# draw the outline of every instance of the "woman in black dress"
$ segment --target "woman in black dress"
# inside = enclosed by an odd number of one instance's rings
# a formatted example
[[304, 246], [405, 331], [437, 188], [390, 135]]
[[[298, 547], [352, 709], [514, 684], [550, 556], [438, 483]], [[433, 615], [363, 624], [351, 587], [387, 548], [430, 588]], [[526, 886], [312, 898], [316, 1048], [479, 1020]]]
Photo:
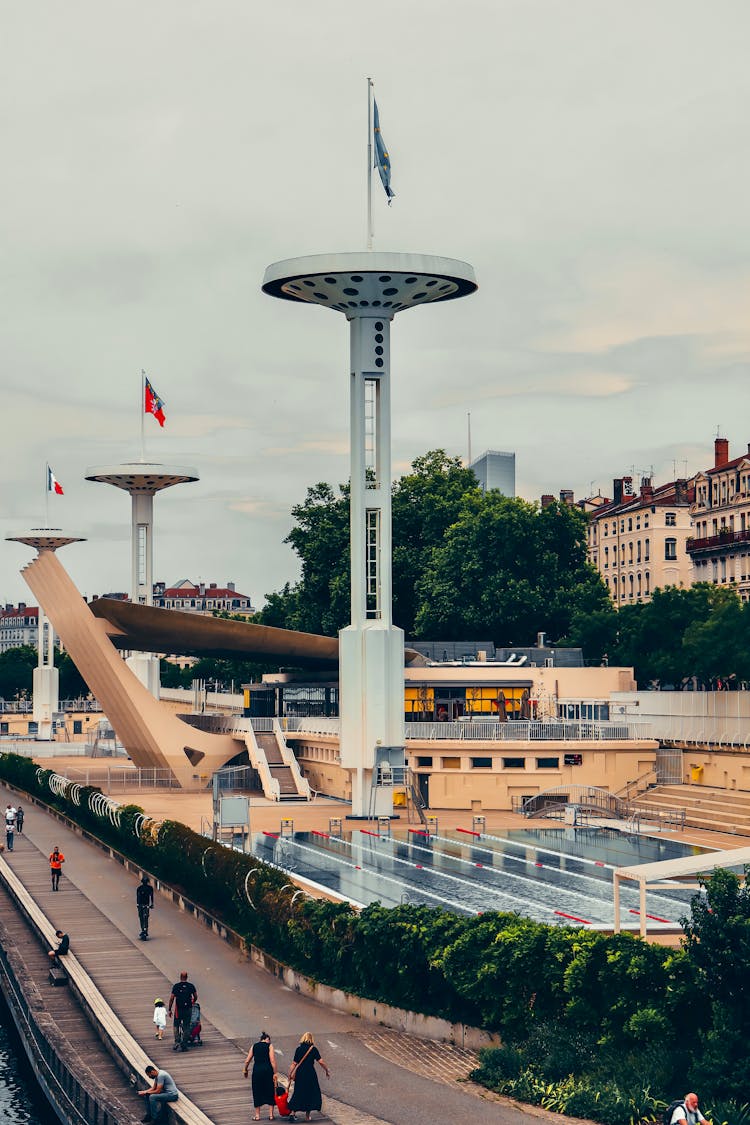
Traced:
[[253, 1069], [251, 1078], [253, 1099], [255, 1110], [254, 1120], [260, 1120], [260, 1106], [270, 1105], [269, 1120], [273, 1120], [274, 1116], [276, 1077], [276, 1062], [274, 1049], [267, 1032], [263, 1030], [259, 1040], [250, 1049], [244, 1063], [243, 1077], [247, 1078], [250, 1062], [253, 1061]]
[[330, 1071], [316, 1047], [311, 1033], [307, 1032], [301, 1038], [300, 1043], [295, 1052], [293, 1064], [290, 1069], [290, 1082], [293, 1078], [294, 1087], [292, 1095], [289, 1099], [288, 1105], [293, 1114], [304, 1110], [306, 1121], [310, 1120], [311, 1110], [322, 1111], [322, 1096], [315, 1066], [317, 1061], [329, 1079]]

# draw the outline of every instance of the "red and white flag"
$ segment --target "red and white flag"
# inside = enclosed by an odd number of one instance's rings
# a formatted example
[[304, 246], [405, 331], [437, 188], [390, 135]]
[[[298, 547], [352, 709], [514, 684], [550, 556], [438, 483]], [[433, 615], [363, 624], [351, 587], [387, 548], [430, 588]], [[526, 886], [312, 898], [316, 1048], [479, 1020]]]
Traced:
[[47, 467], [47, 492], [53, 492], [59, 495], [63, 495], [64, 493], [63, 487], [54, 475], [49, 465]]
[[152, 414], [160, 425], [163, 428], [165, 423], [164, 403], [157, 394], [144, 371], [144, 413]]

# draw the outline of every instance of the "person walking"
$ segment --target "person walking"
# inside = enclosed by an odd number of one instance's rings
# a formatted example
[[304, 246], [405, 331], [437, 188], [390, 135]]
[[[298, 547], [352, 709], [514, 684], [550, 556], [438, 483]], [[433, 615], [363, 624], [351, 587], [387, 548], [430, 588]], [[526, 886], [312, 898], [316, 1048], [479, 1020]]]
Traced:
[[149, 915], [154, 905], [154, 892], [147, 875], [143, 875], [136, 891], [136, 900], [140, 924], [140, 934], [139, 936], [141, 940], [148, 940]]
[[52, 891], [58, 891], [62, 868], [65, 857], [56, 844], [53, 850], [49, 857]]
[[11, 852], [14, 850], [14, 845], [15, 825], [13, 821], [6, 821], [6, 846], [8, 851]]
[[188, 1051], [192, 1006], [197, 1000], [197, 992], [194, 986], [188, 979], [187, 971], [182, 971], [178, 982], [173, 985], [169, 1000], [168, 1013], [171, 1017], [174, 1007], [174, 1043], [173, 1050]]
[[163, 1040], [167, 1019], [167, 1014], [165, 1005], [163, 999], [157, 998], [154, 1002], [154, 1006], [153, 1021], [156, 1028], [155, 1038], [159, 1040]]
[[16, 828], [19, 834], [23, 834], [23, 826], [25, 814], [24, 813], [23, 807], [19, 804], [16, 811]]
[[302, 1036], [299, 1044], [295, 1051], [293, 1062], [289, 1072], [289, 1079], [294, 1085], [293, 1092], [287, 1103], [292, 1114], [291, 1120], [295, 1120], [294, 1113], [305, 1111], [305, 1120], [309, 1121], [312, 1110], [320, 1112], [322, 1108], [322, 1095], [315, 1067], [316, 1061], [330, 1079], [330, 1072], [315, 1044], [312, 1033], [306, 1032]]
[[10, 804], [7, 804], [5, 812], [5, 817], [6, 827], [10, 823], [15, 824], [16, 813], [17, 811], [15, 807]]
[[255, 1109], [254, 1121], [260, 1120], [260, 1111], [262, 1106], [269, 1105], [269, 1120], [274, 1120], [274, 1113], [277, 1067], [274, 1049], [268, 1033], [264, 1029], [256, 1043], [252, 1045], [244, 1062], [243, 1075], [247, 1079], [250, 1063], [253, 1062], [253, 1067], [251, 1080], [253, 1101]]
[[146, 1122], [166, 1121], [166, 1114], [163, 1107], [165, 1103], [177, 1101], [179, 1092], [173, 1078], [167, 1071], [158, 1069], [153, 1065], [148, 1065], [145, 1070], [146, 1075], [151, 1079], [152, 1084], [150, 1088], [138, 1091], [139, 1096], [145, 1097], [147, 1110], [141, 1121]]

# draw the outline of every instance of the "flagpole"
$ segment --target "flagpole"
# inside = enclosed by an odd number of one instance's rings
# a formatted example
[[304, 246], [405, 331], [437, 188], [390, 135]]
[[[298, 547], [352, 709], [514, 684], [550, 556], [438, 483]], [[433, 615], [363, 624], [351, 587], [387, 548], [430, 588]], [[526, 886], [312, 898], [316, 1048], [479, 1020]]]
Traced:
[[50, 526], [49, 515], [49, 476], [50, 468], [48, 463], [46, 463], [45, 468], [45, 519], [47, 530]]
[[369, 76], [367, 80], [368, 86], [367, 126], [368, 132], [367, 155], [367, 250], [371, 251], [373, 247], [373, 235], [374, 237], [372, 214], [372, 170], [373, 166], [372, 149], [372, 94], [373, 82]]
[[145, 405], [145, 370], [142, 368], [141, 375], [140, 410], [140, 428], [141, 450], [141, 463], [145, 463], [145, 450], [144, 427]]

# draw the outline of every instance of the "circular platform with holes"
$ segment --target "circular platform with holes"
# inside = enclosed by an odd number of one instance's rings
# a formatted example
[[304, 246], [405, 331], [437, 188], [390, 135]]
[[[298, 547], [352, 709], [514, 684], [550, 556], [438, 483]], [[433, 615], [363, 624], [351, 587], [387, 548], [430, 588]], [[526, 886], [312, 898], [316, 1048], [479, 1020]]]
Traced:
[[67, 534], [57, 528], [35, 528], [22, 533], [6, 537], [6, 541], [15, 541], [34, 548], [38, 551], [49, 550], [54, 551], [64, 546], [79, 542], [86, 542], [84, 538]]
[[322, 305], [344, 313], [349, 317], [374, 314], [390, 318], [398, 312], [411, 307], [454, 299], [473, 293], [477, 288], [473, 268], [465, 262], [429, 255], [366, 251], [360, 252], [308, 256], [274, 263], [266, 271], [262, 288], [265, 293], [283, 299]]
[[192, 468], [170, 466], [152, 463], [134, 462], [87, 469], [85, 476], [86, 480], [111, 484], [131, 493], [140, 493], [153, 494], [161, 490], [182, 483], [199, 481], [198, 473]]

